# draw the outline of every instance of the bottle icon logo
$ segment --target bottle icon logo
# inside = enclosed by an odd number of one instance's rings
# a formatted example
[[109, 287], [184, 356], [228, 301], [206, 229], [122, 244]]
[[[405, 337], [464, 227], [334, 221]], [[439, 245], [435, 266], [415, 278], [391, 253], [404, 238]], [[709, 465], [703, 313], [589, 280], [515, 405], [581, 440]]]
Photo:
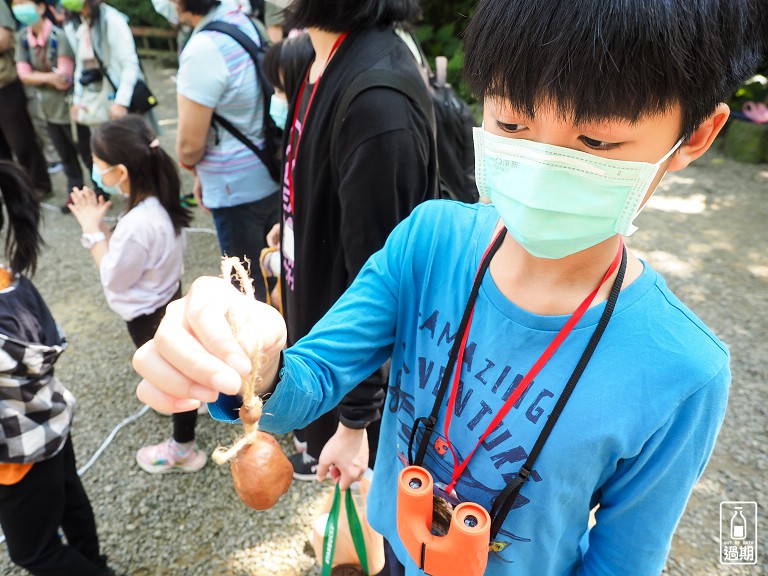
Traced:
[[746, 520], [742, 512], [742, 507], [735, 507], [735, 511], [731, 519], [730, 528], [730, 535], [733, 540], [742, 540], [746, 539]]
[[720, 564], [756, 565], [758, 557], [758, 512], [757, 503], [753, 501], [729, 501], [720, 503]]

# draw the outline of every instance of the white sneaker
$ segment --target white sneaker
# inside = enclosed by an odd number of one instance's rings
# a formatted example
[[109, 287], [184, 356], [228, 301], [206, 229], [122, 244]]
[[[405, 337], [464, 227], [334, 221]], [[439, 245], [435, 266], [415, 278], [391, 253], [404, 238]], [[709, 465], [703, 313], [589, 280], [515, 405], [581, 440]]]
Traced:
[[207, 459], [205, 452], [201, 450], [194, 444], [185, 451], [180, 450], [180, 445], [171, 438], [159, 444], [146, 446], [138, 450], [136, 454], [136, 460], [140, 467], [149, 473], [155, 474], [175, 471], [188, 472], [196, 472], [205, 466]]

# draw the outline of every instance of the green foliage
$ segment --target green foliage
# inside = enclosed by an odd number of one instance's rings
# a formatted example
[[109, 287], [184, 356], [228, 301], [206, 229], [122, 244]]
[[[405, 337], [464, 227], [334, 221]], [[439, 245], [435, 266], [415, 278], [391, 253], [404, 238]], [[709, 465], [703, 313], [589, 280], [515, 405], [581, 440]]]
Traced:
[[422, 0], [422, 19], [416, 28], [415, 33], [433, 67], [436, 56], [445, 56], [448, 60], [448, 82], [452, 84], [458, 93], [464, 100], [471, 102], [475, 101], [463, 80], [463, 68], [464, 54], [462, 36], [468, 24], [475, 2], [466, 0]]
[[108, 4], [127, 15], [131, 26], [146, 26], [159, 28], [170, 29], [168, 22], [154, 10], [152, 3], [148, 0], [108, 0]]
[[732, 110], [741, 110], [745, 102], [763, 102], [768, 104], [768, 70], [766, 70], [764, 75], [760, 74], [756, 75], [743, 84], [738, 89], [729, 100], [728, 103]]

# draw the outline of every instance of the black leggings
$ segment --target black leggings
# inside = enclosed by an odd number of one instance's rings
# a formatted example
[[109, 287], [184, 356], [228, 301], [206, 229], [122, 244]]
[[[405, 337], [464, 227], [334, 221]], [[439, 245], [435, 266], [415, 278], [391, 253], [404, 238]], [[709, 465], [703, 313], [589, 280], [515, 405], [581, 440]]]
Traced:
[[[91, 505], [77, 473], [72, 442], [69, 436], [62, 450], [55, 457], [34, 464], [21, 481], [12, 485], [0, 485], [0, 524], [6, 539], [9, 556], [14, 563], [26, 569], [33, 575], [58, 576], [101, 576], [106, 574], [105, 559], [100, 554], [95, 521]], [[57, 533], [61, 526], [69, 545], [64, 544]]]
[[[181, 297], [181, 285], [170, 301], [149, 314], [140, 316], [127, 322], [127, 329], [137, 349], [153, 338], [161, 321], [165, 314], [166, 308], [169, 303]], [[187, 443], [195, 440], [195, 429], [197, 418], [197, 409], [187, 412], [176, 413], [172, 415], [173, 427], [173, 439], [179, 443]]]
[[[81, 159], [90, 173], [92, 166], [92, 159], [89, 146], [85, 149], [74, 141], [70, 124], [57, 124], [48, 122], [47, 128], [50, 139], [59, 155], [67, 178], [67, 193], [71, 192], [73, 187], [82, 188], [85, 182], [79, 160]], [[87, 127], [78, 125], [78, 140], [89, 139], [90, 135]]]

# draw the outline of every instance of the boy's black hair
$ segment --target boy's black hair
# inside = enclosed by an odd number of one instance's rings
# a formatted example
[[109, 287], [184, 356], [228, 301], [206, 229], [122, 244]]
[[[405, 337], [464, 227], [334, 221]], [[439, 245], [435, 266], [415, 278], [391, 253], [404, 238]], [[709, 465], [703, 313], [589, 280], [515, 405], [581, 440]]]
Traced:
[[182, 228], [190, 225], [192, 218], [191, 212], [181, 204], [180, 193], [181, 185], [175, 161], [158, 145], [153, 145], [156, 136], [145, 120], [140, 115], [131, 114], [101, 125], [92, 132], [91, 139], [91, 150], [93, 155], [111, 166], [122, 164], [126, 167], [130, 180], [130, 195], [128, 199], [128, 211], [149, 196], [156, 196], [163, 207], [167, 211], [177, 236]]
[[[9, 225], [6, 235], [5, 255], [12, 272], [34, 274], [39, 253], [43, 245], [43, 241], [39, 232], [40, 212], [40, 204], [36, 197], [31, 181], [25, 170], [18, 165], [10, 161], [0, 160], [0, 196], [7, 212]], [[0, 230], [4, 225], [4, 216], [0, 205]]]
[[285, 93], [289, 103], [301, 85], [304, 79], [302, 75], [307, 65], [314, 56], [314, 51], [308, 33], [301, 33], [271, 45], [264, 57], [263, 71], [268, 81], [273, 85]]
[[764, 25], [765, 0], [570, 0], [562, 2], [523, 0], [508, 2], [481, 0], [466, 33], [464, 71], [467, 80], [478, 97], [500, 97], [531, 117], [535, 116], [536, 104], [551, 103], [566, 117], [573, 117], [577, 123], [614, 119], [638, 120], [644, 116], [665, 111], [679, 103], [683, 114], [681, 136], [687, 138], [759, 65], [767, 34]]
[[220, 0], [179, 0], [179, 6], [178, 4], [179, 11], [185, 11], [197, 15], [204, 16], [220, 4]]
[[290, 29], [300, 29], [312, 27], [335, 33], [347, 32], [377, 25], [387, 25], [397, 22], [416, 19], [420, 13], [418, 0], [294, 0], [285, 10], [285, 28]]

